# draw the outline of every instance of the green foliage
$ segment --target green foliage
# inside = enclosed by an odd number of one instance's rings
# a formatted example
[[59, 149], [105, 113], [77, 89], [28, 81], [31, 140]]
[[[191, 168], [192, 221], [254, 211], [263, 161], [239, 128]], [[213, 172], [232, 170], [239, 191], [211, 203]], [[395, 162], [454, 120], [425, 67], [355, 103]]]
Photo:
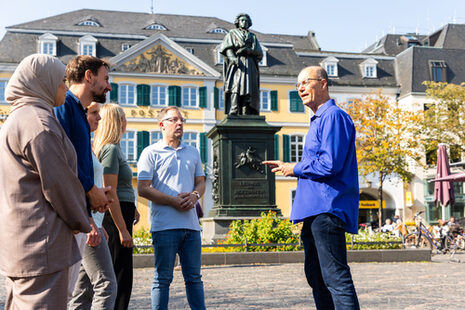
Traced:
[[[249, 220], [242, 220], [233, 221], [230, 225], [226, 240], [221, 243], [224, 244], [245, 244], [247, 239], [248, 244], [281, 243], [298, 243], [299, 239], [298, 234], [295, 234], [296, 229], [296, 225], [291, 224], [288, 220], [284, 220], [277, 216], [275, 212], [270, 212], [266, 214], [262, 213], [260, 218]], [[288, 251], [299, 250], [299, 246], [283, 246], [271, 247], [260, 246], [256, 247], [248, 247], [247, 251]], [[236, 248], [228, 248], [227, 251], [244, 251], [245, 247], [238, 247]]]
[[133, 249], [133, 253], [136, 254], [153, 254], [154, 252], [152, 245], [152, 237], [150, 231], [144, 228], [140, 228], [137, 232], [133, 232], [133, 240], [134, 246], [140, 245], [149, 246], [151, 247], [147, 248], [138, 248], [134, 247]]
[[[402, 241], [401, 239], [389, 233], [373, 232], [370, 233], [368, 230], [359, 230], [359, 233], [355, 235], [353, 234], [346, 233], [346, 241], [348, 250], [361, 250], [384, 249], [400, 249], [402, 246], [402, 244], [396, 243], [392, 244], [386, 242], [395, 241]], [[354, 244], [352, 247], [351, 243], [352, 237], [354, 242], [384, 242], [380, 244]]]

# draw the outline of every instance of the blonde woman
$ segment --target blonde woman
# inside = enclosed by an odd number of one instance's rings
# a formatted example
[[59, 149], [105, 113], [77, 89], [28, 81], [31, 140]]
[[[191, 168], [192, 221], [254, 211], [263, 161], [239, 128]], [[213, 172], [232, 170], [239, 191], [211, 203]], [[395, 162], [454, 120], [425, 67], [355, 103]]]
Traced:
[[122, 136], [126, 130], [126, 120], [124, 112], [122, 108], [115, 104], [107, 104], [102, 107], [100, 124], [95, 132], [94, 139], [94, 151], [104, 169], [103, 174], [104, 186], [111, 186], [111, 190], [109, 193], [109, 198], [114, 200], [104, 218], [103, 225], [109, 236], [108, 243], [113, 262], [114, 269], [117, 281], [117, 296], [115, 305], [115, 309], [127, 309], [129, 302], [132, 289], [133, 272], [132, 249], [133, 244], [132, 239], [132, 225], [138, 222], [139, 215], [135, 206], [135, 196], [132, 184], [132, 171], [129, 166], [119, 145]]

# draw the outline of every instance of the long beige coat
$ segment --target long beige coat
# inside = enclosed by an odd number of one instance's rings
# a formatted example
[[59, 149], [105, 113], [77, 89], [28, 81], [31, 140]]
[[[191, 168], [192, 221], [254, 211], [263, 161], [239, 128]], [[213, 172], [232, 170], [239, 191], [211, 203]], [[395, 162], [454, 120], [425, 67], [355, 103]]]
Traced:
[[[22, 277], [43, 275], [63, 270], [79, 260], [80, 256], [72, 231], [90, 232], [89, 220], [86, 212], [85, 193], [77, 177], [77, 161], [76, 154], [72, 145], [53, 113], [52, 104], [53, 90], [42, 89], [46, 83], [56, 78], [47, 76], [54, 73], [47, 60], [38, 57], [47, 64], [40, 64], [46, 69], [27, 75], [18, 77], [14, 74], [7, 88], [7, 99], [13, 106], [11, 113], [0, 131], [0, 269], [3, 274], [10, 277]], [[58, 79], [63, 80], [64, 72], [60, 67]], [[39, 64], [33, 62], [30, 66]], [[56, 94], [57, 86], [53, 88]], [[17, 70], [21, 70], [21, 63]]]

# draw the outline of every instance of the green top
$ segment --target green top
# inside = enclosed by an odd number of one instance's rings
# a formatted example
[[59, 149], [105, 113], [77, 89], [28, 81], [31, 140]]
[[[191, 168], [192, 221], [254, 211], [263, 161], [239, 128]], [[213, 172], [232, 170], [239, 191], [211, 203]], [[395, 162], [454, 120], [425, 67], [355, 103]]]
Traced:
[[126, 202], [135, 202], [135, 196], [134, 191], [132, 185], [132, 171], [127, 162], [121, 149], [119, 145], [113, 144], [106, 144], [101, 150], [99, 156], [99, 160], [103, 167], [103, 174], [114, 174], [118, 175], [117, 194], [119, 200]]

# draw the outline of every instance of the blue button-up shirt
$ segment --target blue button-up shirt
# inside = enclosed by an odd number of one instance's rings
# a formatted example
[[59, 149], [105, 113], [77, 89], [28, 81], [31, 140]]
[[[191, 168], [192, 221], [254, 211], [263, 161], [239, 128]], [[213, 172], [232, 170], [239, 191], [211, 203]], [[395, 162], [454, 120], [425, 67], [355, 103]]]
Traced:
[[[61, 125], [74, 146], [77, 155], [78, 163], [78, 177], [86, 193], [94, 186], [94, 178], [91, 148], [90, 137], [90, 126], [87, 119], [86, 113], [79, 99], [69, 90], [66, 95], [65, 103], [63, 105], [54, 108], [55, 114]], [[87, 199], [87, 207], [90, 215], [90, 205]]]
[[355, 128], [351, 119], [344, 111], [337, 107], [333, 100], [329, 100], [320, 107], [311, 119], [309, 130], [306, 137], [305, 144], [301, 161], [294, 168], [294, 173], [298, 178], [298, 183], [290, 220], [297, 222], [303, 221], [305, 218], [323, 213], [330, 213], [338, 217], [346, 223], [346, 232], [357, 233], [358, 225], [359, 189], [355, 142]]

